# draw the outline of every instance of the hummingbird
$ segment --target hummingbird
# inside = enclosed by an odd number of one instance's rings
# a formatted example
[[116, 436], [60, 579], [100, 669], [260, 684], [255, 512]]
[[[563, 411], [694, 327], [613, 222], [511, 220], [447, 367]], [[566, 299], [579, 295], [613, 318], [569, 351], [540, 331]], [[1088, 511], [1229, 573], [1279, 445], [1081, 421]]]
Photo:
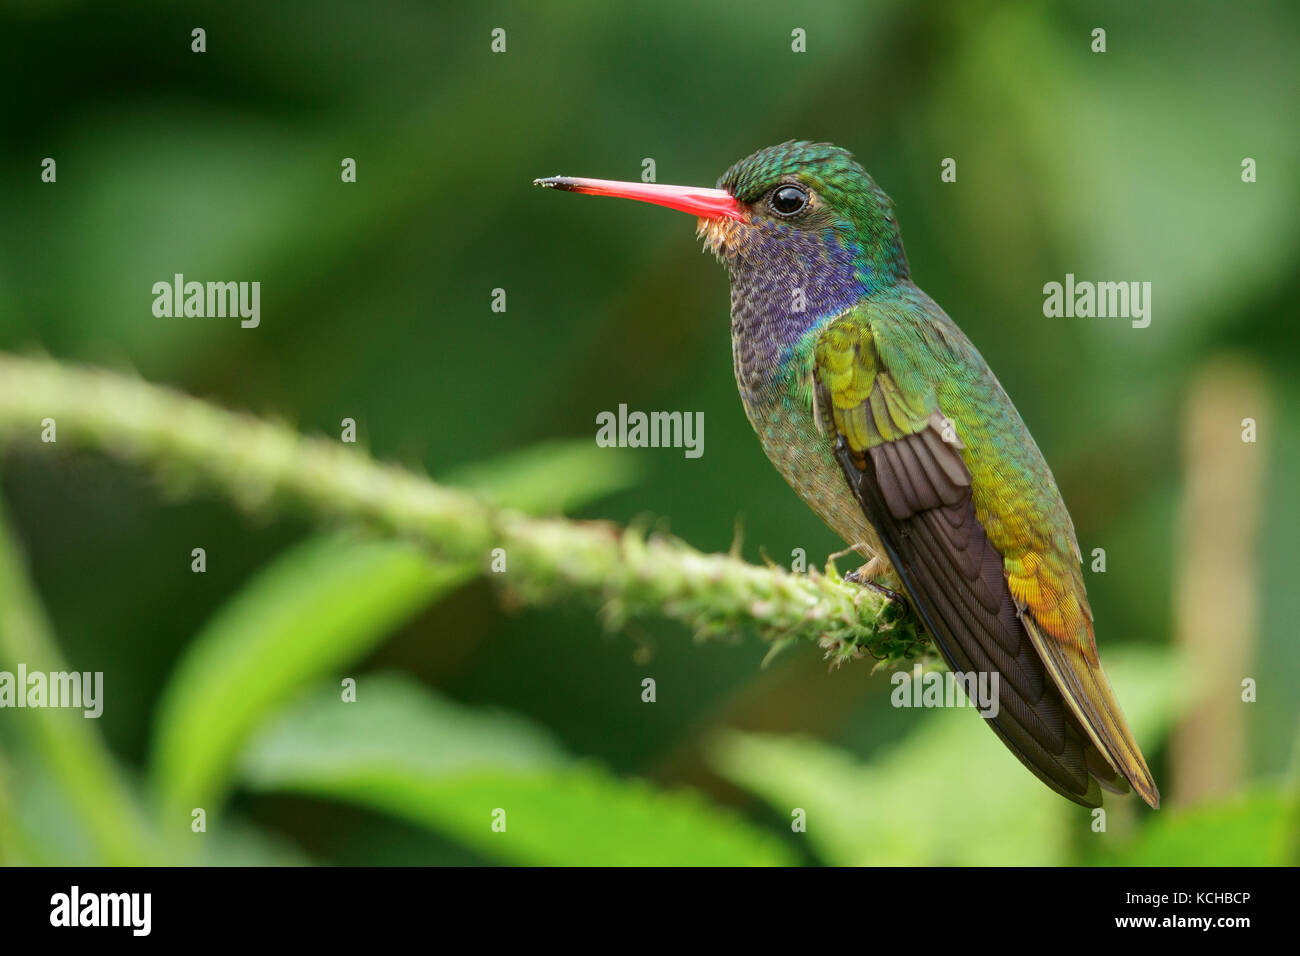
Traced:
[[848, 150], [825, 143], [792, 141], [760, 150], [729, 167], [714, 189], [567, 177], [540, 178], [535, 185], [571, 192], [634, 199], [694, 214], [698, 235], [729, 272], [734, 371], [744, 410], [771, 462], [811, 509], [867, 562], [852, 577], [912, 606], [950, 669], [960, 675], [997, 675], [999, 706], [980, 713], [1011, 752], [1050, 789], [1084, 807], [1101, 806], [1101, 791], [1138, 793], [1154, 809], [1160, 795], [1099, 660], [1074, 525], [1044, 457], [993, 371], [959, 326], [912, 280], [892, 201]]

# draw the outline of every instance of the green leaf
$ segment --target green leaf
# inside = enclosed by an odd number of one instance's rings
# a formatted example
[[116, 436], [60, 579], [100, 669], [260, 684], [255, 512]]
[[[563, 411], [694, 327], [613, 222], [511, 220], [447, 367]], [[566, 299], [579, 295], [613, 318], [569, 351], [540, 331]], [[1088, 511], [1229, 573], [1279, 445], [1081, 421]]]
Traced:
[[[214, 815], [228, 785], [234, 755], [259, 723], [302, 688], [361, 659], [402, 622], [479, 572], [471, 565], [443, 566], [413, 544], [328, 535], [293, 548], [264, 569], [208, 622], [188, 648], [163, 693], [156, 720], [152, 770], [167, 828], [188, 826], [190, 809], [201, 806]], [[627, 485], [634, 475], [627, 458], [609, 454], [588, 442], [553, 442], [461, 470], [456, 480], [477, 482], [475, 489], [494, 502], [532, 512], [546, 512], [578, 504]], [[570, 468], [580, 468], [581, 480], [560, 480]]]
[[1117, 850], [1103, 849], [1091, 858], [1090, 862], [1114, 866], [1294, 866], [1300, 863], [1300, 830], [1297, 817], [1300, 810], [1295, 794], [1274, 785], [1262, 786], [1230, 798], [1185, 809], [1171, 809], [1156, 816], [1129, 842]]
[[38, 754], [17, 752], [7, 755], [5, 809], [0, 836], [4, 838], [4, 866], [41, 866], [106, 864], [105, 854], [96, 845], [93, 829], [97, 823], [79, 811], [74, 797], [69, 796], [70, 789]]
[[[484, 853], [510, 862], [555, 865], [758, 865], [790, 863], [793, 857], [777, 841], [690, 792], [661, 792], [645, 782], [621, 779], [598, 767], [569, 760], [550, 736], [523, 718], [498, 713], [471, 711], [438, 698], [405, 678], [379, 677], [362, 680], [355, 703], [344, 703], [331, 687], [290, 708], [251, 743], [241, 762], [242, 778], [252, 789], [288, 791], [330, 797], [383, 811], [446, 835]], [[492, 825], [504, 812], [505, 832], [497, 832]]]
[[276, 835], [260, 829], [242, 820], [224, 816], [220, 822], [219, 829], [209, 829], [206, 833], [191, 834], [191, 839], [200, 845], [200, 854], [195, 862], [201, 866], [234, 867], [266, 866], [271, 867], [302, 866], [313, 865], [314, 861], [296, 846]]
[[[786, 817], [797, 807], [807, 812], [807, 837], [821, 859], [839, 865], [1051, 865], [1067, 862], [1075, 836], [1091, 834], [1089, 813], [1051, 792], [1021, 766], [969, 707], [916, 715], [920, 725], [901, 742], [866, 764], [839, 748], [811, 738], [734, 733], [718, 737], [710, 758], [723, 777], [756, 793]], [[1129, 718], [1138, 736], [1152, 749], [1176, 713], [1178, 677], [1167, 653], [1132, 651], [1108, 654], [1108, 668], [1121, 699], [1130, 703]]]
[[241, 744], [262, 719], [298, 689], [362, 657], [389, 631], [420, 608], [475, 574], [474, 568], [435, 565], [421, 549], [412, 544], [331, 537], [312, 540], [289, 551], [261, 573], [204, 627], [178, 666], [165, 691], [158, 712], [153, 767], [166, 820], [188, 831], [189, 809], [202, 806], [214, 814], [227, 786], [231, 763]]
[[[6, 718], [26, 740], [50, 777], [50, 790], [65, 806], [63, 818], [52, 822], [59, 836], [47, 829], [38, 841], [60, 842], [61, 837], [84, 832], [87, 853], [71, 859], [114, 865], [135, 865], [160, 862], [159, 848], [123, 771], [109, 750], [94, 720], [87, 720], [74, 710], [50, 707], [30, 709]], [[40, 600], [31, 583], [18, 542], [12, 535], [4, 509], [0, 506], [0, 665], [7, 668], [21, 661], [32, 671], [67, 671]], [[8, 773], [0, 765], [0, 787], [8, 788]], [[11, 797], [0, 793], [0, 813], [4, 813]], [[0, 821], [0, 838], [5, 838], [8, 821]], [[43, 850], [33, 846], [31, 855], [38, 856]]]

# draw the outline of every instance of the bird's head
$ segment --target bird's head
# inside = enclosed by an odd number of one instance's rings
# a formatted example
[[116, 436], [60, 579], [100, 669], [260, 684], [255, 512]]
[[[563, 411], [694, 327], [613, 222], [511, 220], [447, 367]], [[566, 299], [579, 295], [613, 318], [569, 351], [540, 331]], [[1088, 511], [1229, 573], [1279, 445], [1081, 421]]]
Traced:
[[535, 180], [537, 185], [569, 191], [642, 200], [691, 213], [699, 217], [699, 233], [709, 248], [735, 273], [757, 269], [795, 281], [807, 276], [842, 287], [857, 285], [859, 295], [909, 274], [891, 201], [847, 150], [829, 144], [793, 141], [762, 149], [734, 164], [718, 181], [716, 189], [563, 177]]

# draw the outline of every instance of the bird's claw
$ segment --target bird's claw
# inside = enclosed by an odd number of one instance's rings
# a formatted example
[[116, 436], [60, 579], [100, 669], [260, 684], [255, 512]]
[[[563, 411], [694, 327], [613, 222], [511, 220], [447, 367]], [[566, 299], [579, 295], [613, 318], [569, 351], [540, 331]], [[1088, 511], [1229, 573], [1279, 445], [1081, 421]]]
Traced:
[[905, 599], [901, 594], [888, 587], [877, 582], [870, 575], [873, 570], [868, 563], [844, 575], [845, 580], [874, 591], [891, 601], [902, 605]]
[[868, 566], [864, 565], [849, 572], [844, 575], [844, 580], [859, 585], [864, 585], [868, 579], [863, 573]]

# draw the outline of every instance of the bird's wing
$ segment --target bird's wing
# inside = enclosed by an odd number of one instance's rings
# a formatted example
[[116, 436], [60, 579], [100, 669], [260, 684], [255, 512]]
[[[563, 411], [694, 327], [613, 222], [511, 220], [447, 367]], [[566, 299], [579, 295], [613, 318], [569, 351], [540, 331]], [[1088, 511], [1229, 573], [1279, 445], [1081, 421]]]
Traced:
[[[1159, 797], [1097, 660], [1085, 598], [1070, 604], [1086, 624], [1086, 640], [1070, 641], [1060, 639], [1077, 620], [1065, 622], [1060, 610], [1074, 583], [1052, 575], [1052, 562], [1035, 559], [1033, 550], [1015, 554], [1011, 563], [987, 530], [985, 520], [1002, 538], [1018, 513], [1033, 512], [1032, 503], [1016, 501], [1014, 491], [995, 505], [1004, 515], [980, 515], [984, 501], [968, 463], [971, 454], [961, 440], [962, 424], [946, 417], [939, 396], [945, 389], [919, 386], [914, 367], [896, 375], [881, 357], [898, 355], [886, 338], [899, 334], [899, 323], [881, 320], [880, 305], [862, 305], [831, 321], [819, 336], [814, 349], [815, 386], [821, 423], [853, 492], [879, 535], [904, 587], [951, 669], [961, 674], [999, 674], [999, 711], [987, 719], [1008, 748], [1051, 789], [1084, 806], [1100, 805], [1100, 787], [1126, 793], [1128, 778], [1154, 806]], [[967, 429], [978, 442], [979, 427]]]

